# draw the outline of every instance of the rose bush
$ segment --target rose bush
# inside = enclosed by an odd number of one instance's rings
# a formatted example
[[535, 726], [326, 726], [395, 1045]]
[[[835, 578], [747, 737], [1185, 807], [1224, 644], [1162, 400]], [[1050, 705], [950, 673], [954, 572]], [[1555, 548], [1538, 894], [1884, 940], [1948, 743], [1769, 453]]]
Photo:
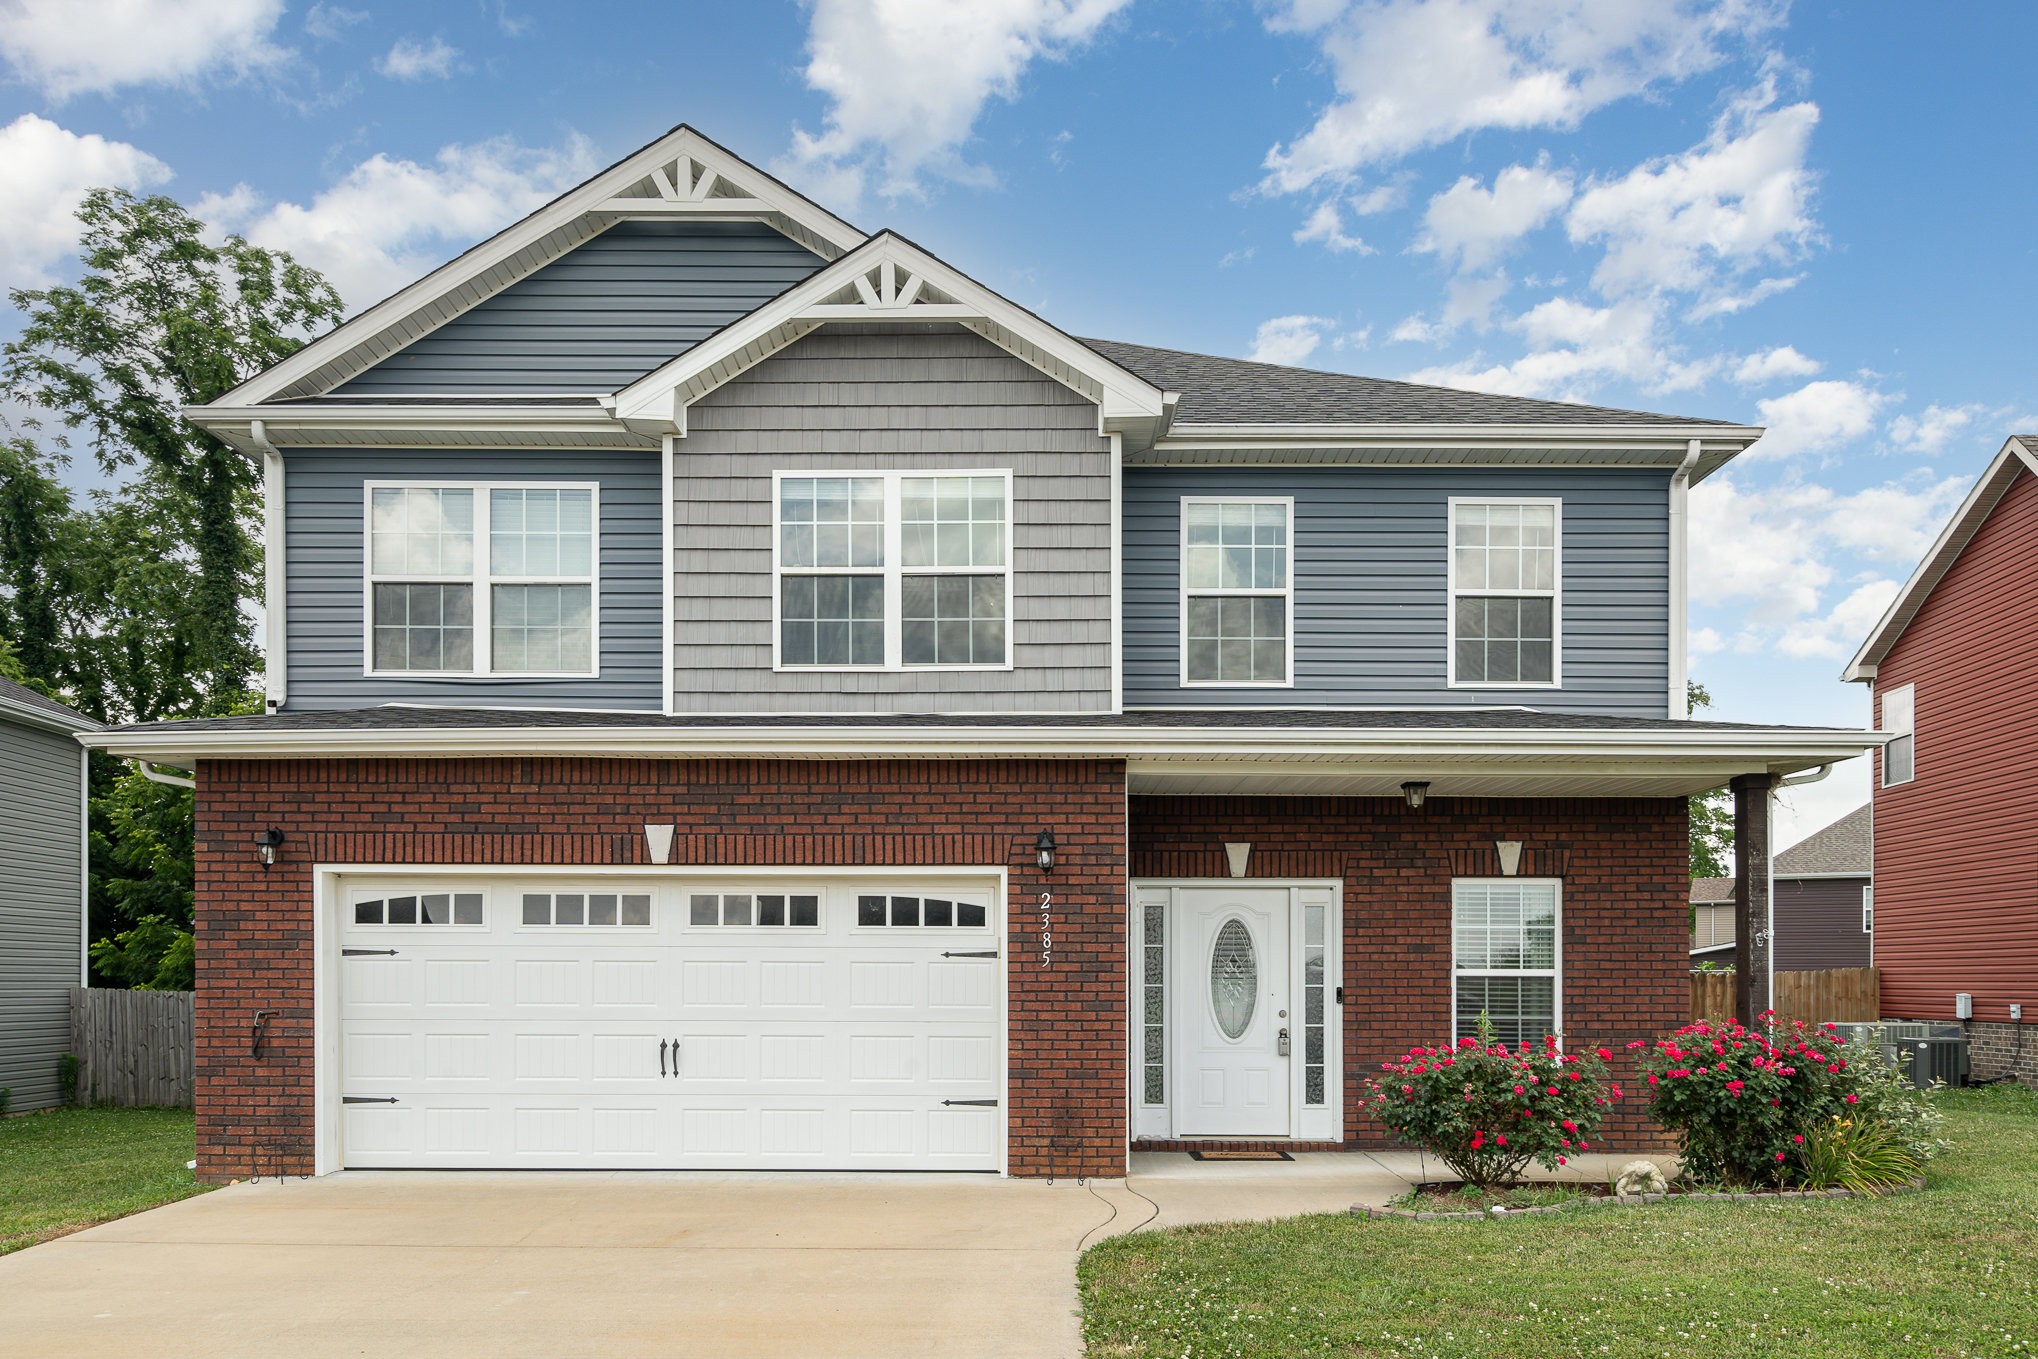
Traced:
[[[1690, 1024], [1648, 1046], [1637, 1040], [1628, 1047], [1648, 1049], [1640, 1057], [1654, 1117], [1679, 1135], [1685, 1177], [1707, 1183], [1828, 1186], [1891, 1182], [1887, 1168], [1903, 1169], [1903, 1180], [1937, 1150], [1935, 1112], [1870, 1050], [1857, 1062], [1834, 1027], [1781, 1022], [1765, 1011], [1753, 1029], [1734, 1022]], [[1880, 1154], [1891, 1140], [1905, 1153], [1901, 1156]]]
[[1512, 1185], [1531, 1160], [1553, 1171], [1576, 1152], [1590, 1151], [1608, 1106], [1622, 1095], [1619, 1087], [1606, 1082], [1607, 1048], [1584, 1053], [1560, 1051], [1554, 1038], [1513, 1046], [1494, 1041], [1490, 1027], [1482, 1025], [1481, 1036], [1461, 1038], [1455, 1047], [1415, 1047], [1398, 1060], [1382, 1063], [1382, 1076], [1368, 1080], [1364, 1107], [1401, 1138], [1433, 1154], [1468, 1184], [1481, 1188]]

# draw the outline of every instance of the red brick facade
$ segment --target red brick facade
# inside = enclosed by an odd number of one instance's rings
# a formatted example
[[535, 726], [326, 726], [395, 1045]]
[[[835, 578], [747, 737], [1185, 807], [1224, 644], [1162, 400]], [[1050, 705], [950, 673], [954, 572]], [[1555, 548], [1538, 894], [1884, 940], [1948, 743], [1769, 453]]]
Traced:
[[[1129, 800], [1133, 878], [1226, 878], [1224, 841], [1251, 843], [1248, 877], [1278, 879], [1337, 879], [1343, 882], [1345, 961], [1345, 1132], [1351, 1144], [1367, 1148], [1395, 1145], [1359, 1109], [1359, 1080], [1412, 1045], [1448, 1040], [1451, 1026], [1451, 878], [1500, 874], [1495, 840], [1521, 840], [1520, 874], [1562, 878], [1562, 1010], [1569, 1043], [1620, 1048], [1631, 1039], [1653, 1037], [1688, 1021], [1688, 823], [1683, 799], [1557, 800], [1435, 799], [1416, 812], [1397, 799], [1135, 797]], [[1609, 1145], [1624, 1149], [1664, 1146], [1664, 1134], [1643, 1116], [1633, 1096], [1609, 1125]], [[1623, 1050], [1615, 1067], [1632, 1070]]]
[[[1385, 1145], [1357, 1108], [1359, 1075], [1410, 1045], [1449, 1033], [1451, 877], [1498, 874], [1495, 839], [1523, 840], [1522, 874], [1563, 877], [1564, 1011], [1572, 1041], [1616, 1045], [1681, 1024], [1688, 1008], [1685, 810], [1682, 800], [1530, 801], [1439, 799], [1415, 813], [1393, 799], [1126, 798], [1124, 766], [1110, 761], [715, 761], [501, 758], [203, 762], [198, 774], [198, 1155], [205, 1179], [313, 1172], [315, 1143], [313, 865], [487, 864], [501, 866], [646, 863], [642, 823], [676, 822], [673, 865], [1004, 866], [1008, 871], [1010, 1166], [1016, 1175], [1122, 1175], [1127, 1124], [1127, 878], [1226, 877], [1223, 841], [1252, 841], [1251, 877], [1339, 879], [1344, 883], [1346, 1136], [1351, 1145]], [[1661, 1141], [1630, 1106], [1613, 1130], [1625, 1147]], [[287, 835], [273, 869], [259, 867], [252, 837], [273, 824]], [[1053, 967], [1041, 969], [1040, 891], [1053, 892]], [[1047, 876], [1034, 865], [1033, 837], [1043, 828], [1055, 832], [1059, 860]], [[262, 1058], [249, 1056], [249, 1028], [257, 1010], [273, 1011]]]
[[[312, 865], [317, 864], [644, 864], [643, 822], [669, 820], [679, 826], [670, 862], [691, 865], [1005, 866], [1009, 869], [1010, 1167], [1018, 1175], [1122, 1175], [1126, 1137], [1124, 767], [1104, 761], [912, 762], [702, 761], [507, 758], [204, 762], [198, 771], [197, 1088], [199, 1174], [208, 1180], [314, 1171]], [[1052, 969], [1040, 968], [1039, 892], [1054, 893]], [[272, 824], [286, 833], [275, 868], [261, 869], [251, 840]], [[1033, 839], [1050, 828], [1060, 844], [1055, 869], [1044, 877], [1034, 863]], [[249, 1057], [250, 1023], [258, 1009], [274, 1011], [262, 1059]]]

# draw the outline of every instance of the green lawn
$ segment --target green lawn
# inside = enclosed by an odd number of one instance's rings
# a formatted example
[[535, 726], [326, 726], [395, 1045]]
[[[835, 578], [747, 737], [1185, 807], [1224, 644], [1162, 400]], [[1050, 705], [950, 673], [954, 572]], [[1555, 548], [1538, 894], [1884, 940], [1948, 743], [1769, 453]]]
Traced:
[[204, 1189], [185, 1166], [194, 1156], [193, 1115], [184, 1109], [57, 1109], [0, 1119], [0, 1255], [92, 1225], [197, 1194]]
[[1554, 1359], [1558, 1356], [1919, 1357], [2038, 1355], [2038, 1096], [2017, 1087], [1996, 1087], [1941, 1095], [1955, 1149], [1932, 1168], [1927, 1192], [1872, 1200], [1667, 1204], [1637, 1209], [1582, 1208], [1563, 1214], [1474, 1223], [1360, 1220], [1344, 1215], [1133, 1234], [1090, 1248], [1079, 1269], [1090, 1359], [1228, 1356], [1491, 1356], [1495, 1359]]

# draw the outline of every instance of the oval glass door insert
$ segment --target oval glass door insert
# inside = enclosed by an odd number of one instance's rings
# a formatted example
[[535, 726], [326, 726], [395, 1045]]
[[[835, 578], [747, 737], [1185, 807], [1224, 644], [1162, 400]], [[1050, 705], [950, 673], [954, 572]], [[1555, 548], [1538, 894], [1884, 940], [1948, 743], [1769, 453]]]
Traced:
[[1220, 928], [1213, 943], [1210, 964], [1212, 1003], [1217, 1024], [1226, 1038], [1235, 1042], [1245, 1033], [1253, 1018], [1257, 1001], [1258, 971], [1256, 954], [1250, 932], [1241, 920], [1233, 918]]

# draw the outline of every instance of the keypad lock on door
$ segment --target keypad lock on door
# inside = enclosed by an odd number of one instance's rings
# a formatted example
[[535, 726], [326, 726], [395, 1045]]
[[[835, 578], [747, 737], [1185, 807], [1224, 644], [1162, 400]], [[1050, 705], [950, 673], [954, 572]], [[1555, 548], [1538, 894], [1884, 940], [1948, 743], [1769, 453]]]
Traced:
[[1290, 1055], [1291, 1046], [1289, 1029], [1281, 1028], [1278, 1035], [1277, 1046], [1278, 1055], [1285, 1057]]

